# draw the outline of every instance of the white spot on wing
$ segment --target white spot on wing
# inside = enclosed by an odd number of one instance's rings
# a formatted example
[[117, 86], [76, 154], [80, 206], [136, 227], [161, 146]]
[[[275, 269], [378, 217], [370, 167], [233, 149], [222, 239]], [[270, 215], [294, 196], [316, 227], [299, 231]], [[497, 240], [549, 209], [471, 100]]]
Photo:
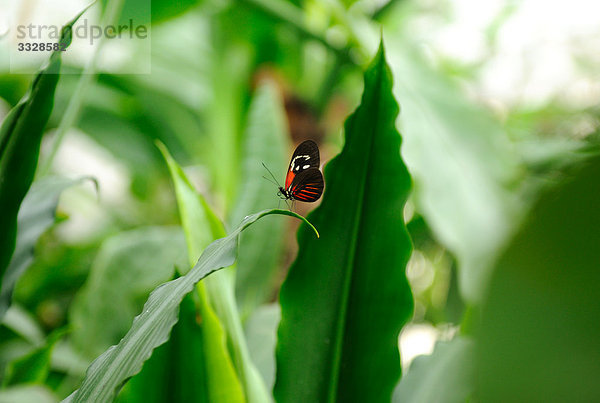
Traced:
[[[294, 157], [291, 162], [290, 165], [290, 170], [293, 171], [299, 171], [300, 167], [301, 166], [296, 166], [296, 160], [300, 158], [305, 159], [307, 162], [310, 158], [310, 156], [308, 155], [299, 155], [295, 157]], [[302, 169], [306, 169], [311, 166], [306, 166]]]
[[304, 164], [303, 169], [307, 169], [310, 168], [310, 165], [305, 165]]

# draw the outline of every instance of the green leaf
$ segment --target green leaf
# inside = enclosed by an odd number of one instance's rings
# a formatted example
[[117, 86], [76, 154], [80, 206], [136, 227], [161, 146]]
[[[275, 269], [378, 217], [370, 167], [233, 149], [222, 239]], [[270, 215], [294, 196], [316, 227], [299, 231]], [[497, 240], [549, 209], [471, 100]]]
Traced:
[[428, 356], [422, 356], [415, 359], [395, 390], [392, 401], [400, 403], [431, 403], [436, 402], [440, 403], [463, 402], [469, 401], [473, 394], [475, 369], [474, 360], [474, 342], [468, 338], [459, 336], [448, 342], [438, 342], [432, 354]]
[[76, 297], [71, 307], [70, 318], [73, 329], [71, 336], [74, 344], [86, 357], [93, 358], [100, 354], [107, 348], [118, 341], [128, 331], [132, 320], [139, 311], [151, 291], [160, 284], [173, 278], [176, 262], [180, 265], [186, 264], [185, 256], [186, 252], [183, 234], [179, 227], [146, 227], [120, 233], [104, 241], [92, 265], [88, 279]]
[[[262, 164], [272, 169], [276, 178], [281, 181], [284, 177], [286, 162], [285, 157], [286, 153], [287, 123], [281, 100], [273, 83], [266, 83], [258, 89], [250, 108], [247, 127], [243, 144], [242, 182], [239, 192], [239, 199], [229, 222], [238, 223], [247, 212], [272, 207], [279, 202], [276, 197], [276, 186], [262, 177], [269, 175]], [[236, 277], [236, 294], [243, 318], [270, 296], [273, 290], [277, 266], [282, 254], [285, 224], [282, 220], [270, 219], [261, 221], [240, 236], [240, 241]]]
[[412, 296], [405, 274], [405, 269], [412, 247], [403, 219], [403, 208], [410, 189], [410, 177], [400, 157], [400, 137], [395, 128], [398, 106], [391, 93], [392, 77], [386, 64], [382, 45], [375, 59], [365, 73], [365, 89], [360, 107], [347, 120], [345, 126], [346, 141], [342, 152], [325, 167], [326, 188], [322, 203], [309, 217], [317, 224], [322, 234], [318, 241], [311, 239], [306, 227], [301, 228], [298, 235], [299, 253], [282, 287], [280, 297], [282, 317], [278, 333], [277, 360], [277, 377], [274, 391], [276, 399], [281, 402], [346, 401], [388, 401], [401, 373], [398, 346], [399, 331], [412, 314]]
[[18, 280], [32, 262], [34, 258], [34, 247], [39, 237], [54, 224], [56, 208], [58, 204], [60, 194], [67, 188], [82, 181], [56, 177], [48, 177], [34, 182], [22, 203], [17, 218], [17, 230], [16, 246], [10, 263], [6, 270], [2, 283], [2, 289], [0, 293], [0, 318], [2, 318], [10, 305], [14, 288]]
[[[0, 223], [0, 278], [3, 278], [15, 247], [17, 227], [17, 217], [20, 206], [31, 185], [37, 165], [41, 140], [48, 120], [53, 107], [54, 94], [59, 77], [62, 51], [52, 52], [48, 65], [35, 77], [29, 91], [17, 105], [9, 113], [0, 127], [0, 208], [2, 212], [2, 219]], [[72, 38], [72, 26], [83, 13], [83, 12], [63, 28], [60, 41], [65, 47], [70, 45]]]
[[64, 336], [65, 331], [57, 331], [48, 337], [44, 345], [32, 351], [26, 355], [8, 364], [3, 382], [3, 386], [7, 386], [25, 383], [44, 383], [49, 373], [51, 356], [53, 349], [57, 341]]
[[[198, 302], [199, 312], [202, 319], [201, 333], [202, 338], [196, 340], [196, 345], [200, 351], [200, 367], [204, 368], [204, 389], [200, 398], [205, 401], [244, 402], [244, 393], [227, 346], [227, 335], [209, 300], [206, 288], [210, 286], [206, 281], [197, 285]], [[181, 168], [171, 156], [166, 148], [162, 143], [157, 143], [169, 167], [174, 185], [182, 222], [188, 247], [188, 257], [191, 266], [197, 260], [203, 250], [215, 239], [226, 234], [220, 221], [214, 214], [204, 199], [194, 189]], [[175, 361], [180, 361], [179, 349], [185, 350], [185, 346], [179, 346], [180, 338], [170, 339], [167, 347], [170, 351], [162, 355], [166, 366]], [[188, 328], [192, 325], [179, 323], [174, 327]], [[159, 383], [155, 383], [152, 388], [161, 387]], [[168, 382], [168, 379], [161, 379], [162, 383]], [[216, 296], [223, 299], [225, 296]]]
[[2, 325], [9, 329], [32, 345], [36, 346], [42, 344], [45, 338], [43, 330], [33, 315], [18, 304], [13, 304], [7, 311], [2, 320]]
[[[152, 0], [152, 2], [145, 0], [125, 0], [119, 21], [119, 25], [128, 25], [130, 18], [134, 23], [134, 27], [141, 25], [145, 25], [151, 23], [158, 23], [175, 17], [187, 11], [191, 8], [201, 3], [201, 0]], [[109, 0], [101, 0], [105, 5]]]
[[267, 387], [272, 390], [275, 380], [275, 370], [276, 366], [275, 359], [275, 349], [277, 341], [277, 328], [280, 322], [281, 312], [278, 304], [269, 304], [260, 306], [250, 315], [245, 324], [245, 332], [251, 357], [261, 375], [265, 381]]
[[[211, 402], [207, 384], [211, 374], [206, 373], [203, 331], [198, 322], [198, 314], [192, 297], [189, 295], [184, 298], [180, 307], [179, 320], [172, 330], [169, 341], [156, 349], [149, 360], [144, 364], [142, 371], [131, 379], [126, 385], [118, 397], [117, 402], [124, 403], [200, 402]], [[232, 398], [232, 393], [228, 391], [220, 396], [221, 399]], [[229, 388], [233, 389], [236, 384], [228, 384]], [[238, 390], [241, 398], [241, 390], [238, 383]]]
[[[246, 400], [250, 402], [262, 402], [270, 399], [258, 372], [251, 361], [246, 344], [234, 294], [234, 274], [233, 267], [216, 274], [199, 285], [198, 289], [201, 310], [206, 323], [204, 327], [207, 351], [213, 355], [221, 348], [224, 356], [220, 361], [225, 363], [224, 358], [228, 359], [225, 342], [229, 345], [234, 366], [245, 393]], [[206, 202], [192, 187], [179, 166], [170, 156], [165, 147], [159, 144], [171, 171], [173, 178], [190, 255], [190, 261], [195, 261], [200, 252], [211, 240], [224, 234], [223, 226]], [[213, 359], [207, 366], [207, 376], [214, 376], [217, 372], [213, 369], [219, 361]], [[232, 381], [227, 381], [225, 385], [226, 390], [231, 390]], [[216, 387], [223, 387], [223, 382], [217, 383]], [[212, 306], [218, 315], [218, 318], [214, 316]], [[208, 327], [209, 323], [206, 318], [210, 318], [211, 328]], [[209, 341], [215, 345], [210, 346]]]
[[246, 217], [237, 229], [227, 236], [216, 240], [207, 247], [196, 264], [186, 275], [161, 285], [152, 292], [141, 313], [135, 318], [129, 331], [117, 345], [111, 347], [92, 363], [80, 388], [67, 398], [66, 401], [82, 402], [97, 401], [111, 401], [125, 381], [140, 371], [142, 365], [150, 356], [154, 349], [167, 341], [172, 328], [177, 321], [179, 306], [184, 296], [191, 292], [199, 281], [214, 272], [234, 264], [239, 234], [262, 217], [273, 214], [286, 215], [299, 218], [308, 224], [307, 220], [295, 213], [285, 210], [272, 209], [263, 211]]
[[492, 276], [487, 297], [483, 306], [476, 362], [478, 366], [478, 389], [480, 401], [521, 401], [536, 402], [597, 401], [600, 395], [600, 307], [598, 297], [600, 250], [600, 189], [597, 184], [600, 173], [600, 157], [595, 156], [559, 187], [545, 193], [532, 209], [523, 226], [510, 243], [497, 264]]
[[489, 112], [466, 100], [457, 87], [444, 77], [430, 68], [419, 54], [405, 40], [391, 39], [394, 51], [390, 53], [390, 64], [396, 78], [394, 93], [402, 106], [401, 125], [405, 141], [402, 153], [415, 181], [415, 200], [418, 208], [439, 241], [452, 252], [457, 259], [459, 267], [459, 283], [462, 296], [471, 303], [480, 301], [498, 250], [518, 221], [518, 211], [512, 188], [519, 174], [517, 160], [505, 131]]
[[240, 159], [239, 154], [241, 131], [241, 123], [243, 119], [243, 101], [246, 96], [247, 83], [250, 79], [250, 59], [248, 49], [240, 45], [234, 46], [226, 45], [219, 41], [220, 38], [215, 38], [214, 48], [218, 50], [212, 59], [210, 75], [212, 86], [212, 98], [208, 108], [203, 115], [209, 140], [208, 146], [211, 151], [207, 162], [212, 176], [213, 185], [217, 198], [219, 206], [223, 206], [223, 211], [228, 211], [235, 200], [235, 191], [237, 190]]

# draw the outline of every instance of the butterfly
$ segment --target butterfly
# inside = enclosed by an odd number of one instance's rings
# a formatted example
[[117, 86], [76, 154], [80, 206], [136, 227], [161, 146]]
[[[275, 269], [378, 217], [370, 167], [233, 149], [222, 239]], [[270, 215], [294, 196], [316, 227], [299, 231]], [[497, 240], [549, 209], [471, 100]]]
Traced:
[[287, 200], [307, 202], [315, 202], [321, 197], [324, 187], [324, 180], [321, 171], [319, 170], [320, 160], [319, 150], [317, 144], [311, 140], [307, 140], [298, 145], [291, 158], [286, 177], [284, 187], [280, 186], [277, 195], [287, 202]]

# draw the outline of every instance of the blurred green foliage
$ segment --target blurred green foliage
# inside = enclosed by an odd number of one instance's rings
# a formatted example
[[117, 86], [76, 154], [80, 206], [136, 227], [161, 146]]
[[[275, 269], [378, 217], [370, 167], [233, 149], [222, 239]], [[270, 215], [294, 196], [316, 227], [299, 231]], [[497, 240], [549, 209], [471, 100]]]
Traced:
[[[9, 268], [3, 277], [0, 327], [0, 402], [57, 401], [83, 386], [83, 393], [107, 393], [121, 401], [327, 401], [348, 397], [400, 402], [527, 401], [600, 401], [600, 391], [594, 381], [600, 376], [597, 286], [599, 109], [595, 103], [569, 103], [558, 94], [541, 102], [501, 101], [487, 94], [481, 81], [499, 55], [503, 30], [523, 6], [512, 1], [500, 6], [484, 28], [484, 52], [473, 61], [459, 61], [442, 53], [428, 30], [458, 18], [451, 1], [103, 0], [92, 7], [100, 14], [104, 9], [120, 10], [114, 21], [148, 26], [151, 30], [152, 74], [120, 75], [119, 66], [84, 66], [68, 56], [62, 64], [57, 53], [37, 77], [0, 71], [0, 269]], [[297, 246], [295, 223], [267, 216], [251, 226], [240, 237], [236, 266], [208, 276], [179, 304], [170, 302], [161, 284], [184, 278], [210, 242], [231, 233], [246, 216], [279, 205], [263, 163], [282, 181], [293, 144], [312, 138], [318, 142], [325, 163], [342, 152], [327, 169], [324, 202], [310, 217], [323, 237], [318, 240], [302, 226]], [[413, 321], [404, 326], [428, 324], [438, 334], [433, 354], [399, 366], [409, 352], [394, 343], [410, 314], [410, 293], [414, 296]], [[391, 77], [378, 91], [363, 75], [373, 57], [382, 34]], [[143, 326], [157, 326], [159, 336], [130, 326], [153, 290], [171, 310], [149, 319]], [[596, 58], [573, 52], [573, 65], [597, 79]], [[384, 122], [389, 140], [374, 156], [365, 144], [383, 133], [376, 130]], [[357, 186], [362, 174], [378, 196], [370, 200]], [[341, 223], [367, 229], [346, 239]], [[93, 376], [103, 372], [112, 387], [102, 391]], [[113, 361], [116, 350], [105, 350], [129, 334], [118, 351], [125, 351]], [[415, 246], [409, 262], [405, 225]], [[367, 255], [356, 268], [343, 259]], [[99, 183], [95, 192], [81, 177], [93, 177]], [[121, 347], [134, 344], [146, 353], [141, 355]], [[390, 109], [397, 102], [401, 110], [397, 119]], [[396, 169], [405, 163], [411, 178]], [[40, 164], [51, 169], [35, 171], [39, 153]], [[304, 216], [312, 206], [297, 205]], [[414, 184], [405, 208], [409, 180]], [[105, 352], [86, 375], [90, 363]], [[358, 107], [344, 128], [344, 121]]]

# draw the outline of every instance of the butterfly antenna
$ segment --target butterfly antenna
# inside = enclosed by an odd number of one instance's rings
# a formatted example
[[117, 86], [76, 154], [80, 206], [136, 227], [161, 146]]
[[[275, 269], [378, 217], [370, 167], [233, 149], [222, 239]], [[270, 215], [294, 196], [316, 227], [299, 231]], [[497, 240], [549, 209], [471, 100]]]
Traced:
[[273, 185], [279, 186], [279, 184], [275, 182], [270, 178], [267, 177], [263, 175], [262, 178], [268, 180], [269, 182], [275, 184]]
[[279, 183], [273, 174], [264, 163], [263, 161], [262, 163], [263, 167], [267, 170], [275, 182], [275, 183], [278, 187], [282, 187], [279, 184]]

